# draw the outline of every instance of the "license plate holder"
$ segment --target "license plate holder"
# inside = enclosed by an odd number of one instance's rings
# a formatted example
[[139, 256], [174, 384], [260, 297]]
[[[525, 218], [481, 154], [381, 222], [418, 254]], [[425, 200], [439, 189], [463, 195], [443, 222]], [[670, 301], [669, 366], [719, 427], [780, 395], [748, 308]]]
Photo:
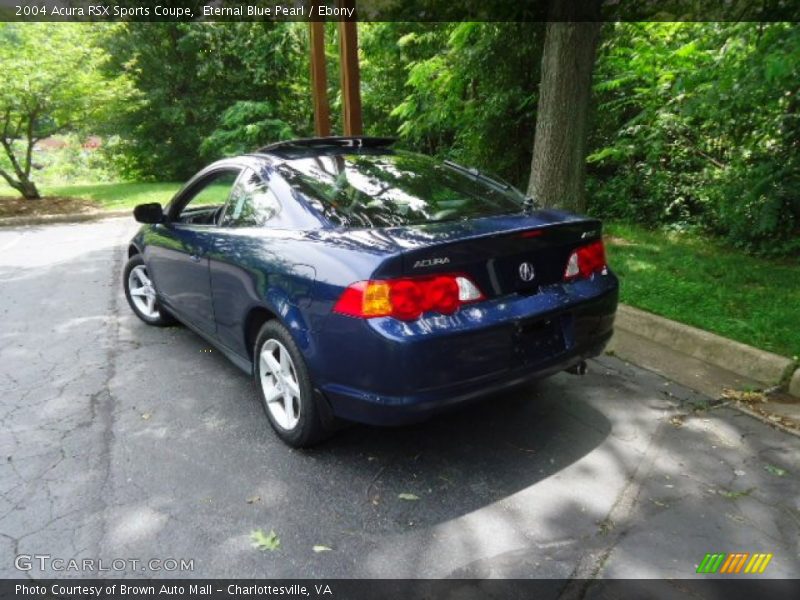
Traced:
[[538, 363], [563, 353], [566, 347], [562, 323], [560, 318], [556, 317], [541, 319], [532, 319], [518, 322], [516, 327], [515, 340], [516, 351], [523, 364]]

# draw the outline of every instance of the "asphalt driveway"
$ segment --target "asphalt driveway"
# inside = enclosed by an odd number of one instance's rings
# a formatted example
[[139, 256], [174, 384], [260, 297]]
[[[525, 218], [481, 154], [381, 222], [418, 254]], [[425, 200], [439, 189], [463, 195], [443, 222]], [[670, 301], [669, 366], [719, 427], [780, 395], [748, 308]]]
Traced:
[[[250, 380], [186, 328], [151, 329], [133, 317], [122, 296], [120, 278], [126, 243], [136, 226], [127, 218], [90, 223], [0, 230], [0, 577], [16, 577], [15, 556], [42, 555], [67, 559], [192, 559], [193, 572], [158, 572], [131, 567], [100, 575], [238, 577], [690, 577], [707, 552], [769, 552], [775, 555], [764, 576], [787, 577], [800, 573], [800, 442], [725, 407], [708, 410], [705, 398], [609, 356], [591, 362], [588, 376], [562, 375], [418, 426], [390, 429], [353, 426], [313, 451], [292, 451], [270, 432]], [[253, 549], [249, 534], [258, 528], [280, 540], [275, 551]], [[35, 565], [28, 576], [76, 576]]]

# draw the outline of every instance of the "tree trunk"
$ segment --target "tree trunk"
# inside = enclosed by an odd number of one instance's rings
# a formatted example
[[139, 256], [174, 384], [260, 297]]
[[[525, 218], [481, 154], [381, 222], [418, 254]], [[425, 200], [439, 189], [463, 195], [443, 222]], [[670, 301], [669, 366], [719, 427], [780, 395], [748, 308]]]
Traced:
[[580, 212], [585, 212], [585, 160], [592, 73], [601, 26], [601, 22], [568, 22], [564, 15], [564, 22], [548, 22], [542, 61], [542, 72], [537, 113], [533, 154], [528, 192], [540, 205]]
[[0, 174], [9, 186], [18, 191], [25, 199], [32, 200], [37, 200], [42, 198], [35, 184], [22, 174], [18, 180], [14, 179], [11, 175], [0, 169]]
[[20, 193], [26, 200], [36, 200], [41, 199], [41, 196], [34, 182], [33, 182], [23, 173], [20, 174], [18, 179], [14, 179], [11, 175], [0, 169], [0, 175], [5, 180], [8, 185]]
[[42, 198], [39, 192], [35, 183], [29, 180], [25, 180], [20, 182], [18, 190], [26, 200], [37, 200]]
[[13, 168], [13, 172], [16, 178], [0, 168], [0, 175], [9, 185], [20, 193], [26, 200], [37, 200], [42, 198], [34, 182], [30, 180], [31, 163], [33, 146], [36, 140], [32, 136], [32, 128], [28, 128], [30, 136], [28, 139], [24, 165], [21, 166], [14, 152], [12, 144], [14, 139], [0, 138], [0, 144]]

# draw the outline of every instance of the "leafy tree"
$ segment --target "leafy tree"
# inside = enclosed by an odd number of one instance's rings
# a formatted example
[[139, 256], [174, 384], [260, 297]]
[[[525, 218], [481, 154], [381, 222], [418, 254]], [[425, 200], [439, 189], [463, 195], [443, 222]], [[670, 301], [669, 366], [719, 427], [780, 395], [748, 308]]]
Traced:
[[726, 236], [735, 244], [755, 251], [779, 254], [797, 253], [800, 249], [800, 71], [800, 29], [795, 24], [779, 23], [618, 23], [602, 47], [595, 79], [595, 91], [598, 103], [590, 157], [590, 210], [600, 215], [637, 221], [653, 226], [694, 227]]
[[103, 77], [98, 68], [104, 56], [93, 42], [97, 31], [80, 24], [29, 23], [0, 23], [0, 70], [3, 74], [3, 83], [0, 87], [0, 142], [3, 152], [0, 162], [0, 176], [26, 199], [40, 199], [40, 194], [32, 177], [34, 147], [39, 140], [64, 132], [74, 131], [98, 118], [104, 109], [106, 101], [119, 89], [119, 83]]
[[[496, 173], [518, 185], [527, 182], [531, 155], [530, 142], [534, 128], [543, 31], [542, 23], [487, 23], [388, 23], [374, 24], [365, 30], [363, 48], [365, 67], [363, 79], [365, 88], [364, 105], [372, 106], [374, 96], [378, 106], [386, 106], [391, 98], [394, 106], [385, 122], [396, 128], [403, 141], [412, 148], [443, 156]], [[376, 47], [373, 36], [380, 35], [383, 44]], [[402, 86], [397, 80], [404, 71], [406, 75]], [[400, 36], [392, 39], [391, 30]], [[367, 128], [375, 127], [366, 119]], [[381, 70], [375, 78], [371, 73]], [[379, 86], [372, 87], [377, 79]]]
[[[405, 100], [419, 102], [423, 91], [410, 84], [409, 73], [417, 65], [445, 52], [449, 30], [453, 28], [448, 24], [408, 22], [360, 23], [359, 34], [362, 102], [365, 128], [372, 135], [396, 136], [400, 133], [410, 133], [412, 128], [399, 107]], [[437, 145], [434, 140], [423, 141], [425, 134], [415, 137], [406, 134], [406, 140], [413, 144]], [[434, 122], [442, 122], [441, 118], [434, 118]]]
[[295, 136], [290, 125], [275, 116], [277, 111], [269, 102], [245, 101], [239, 101], [224, 111], [217, 127], [201, 144], [200, 150], [204, 155], [218, 156], [233, 155], [250, 151], [265, 144], [271, 140], [291, 139]]
[[107, 66], [109, 72], [124, 71], [131, 79], [135, 90], [126, 110], [120, 112], [114, 126], [121, 139], [114, 151], [119, 163], [128, 175], [172, 180], [185, 178], [197, 170], [201, 164], [228, 153], [249, 150], [276, 139], [309, 133], [313, 127], [309, 91], [307, 26], [303, 23], [246, 22], [228, 23], [167, 23], [121, 23], [114, 35], [107, 38], [106, 45], [112, 57]]
[[[550, 25], [550, 29], [579, 35], [546, 37], [543, 23], [433, 23], [396, 21], [361, 23], [359, 33], [365, 131], [375, 135], [399, 135], [402, 145], [491, 171], [523, 187], [538, 180], [530, 189], [545, 202], [582, 210], [584, 136], [588, 135], [588, 210], [600, 216], [675, 228], [701, 228], [753, 251], [788, 255], [800, 251], [800, 27], [785, 23], [608, 23], [598, 53], [591, 97], [587, 85], [597, 26], [587, 23]], [[133, 93], [122, 98], [111, 132], [120, 134], [115, 156], [127, 176], [182, 179], [208, 160], [253, 148], [281, 138], [313, 134], [307, 23], [122, 23], [103, 39], [113, 58], [107, 66], [110, 79], [122, 72], [132, 81]], [[341, 130], [336, 23], [326, 23], [326, 48], [333, 131]], [[540, 160], [532, 160], [531, 140], [535, 138]], [[559, 69], [570, 62], [587, 68]]]

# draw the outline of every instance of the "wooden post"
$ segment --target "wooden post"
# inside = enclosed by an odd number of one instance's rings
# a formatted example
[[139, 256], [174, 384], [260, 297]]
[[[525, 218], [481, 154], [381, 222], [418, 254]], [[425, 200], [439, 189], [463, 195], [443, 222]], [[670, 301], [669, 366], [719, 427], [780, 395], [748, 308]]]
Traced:
[[[362, 122], [360, 88], [360, 78], [358, 56], [357, 25], [355, 21], [339, 21], [339, 32], [340, 66], [342, 95], [343, 99], [343, 123], [345, 136], [362, 136]], [[339, 7], [355, 8], [355, 0], [339, 0]]]
[[311, 21], [310, 26], [311, 64], [312, 93], [314, 108], [314, 116], [315, 134], [319, 137], [325, 137], [331, 135], [330, 113], [327, 92], [327, 83], [324, 41], [324, 21]]

